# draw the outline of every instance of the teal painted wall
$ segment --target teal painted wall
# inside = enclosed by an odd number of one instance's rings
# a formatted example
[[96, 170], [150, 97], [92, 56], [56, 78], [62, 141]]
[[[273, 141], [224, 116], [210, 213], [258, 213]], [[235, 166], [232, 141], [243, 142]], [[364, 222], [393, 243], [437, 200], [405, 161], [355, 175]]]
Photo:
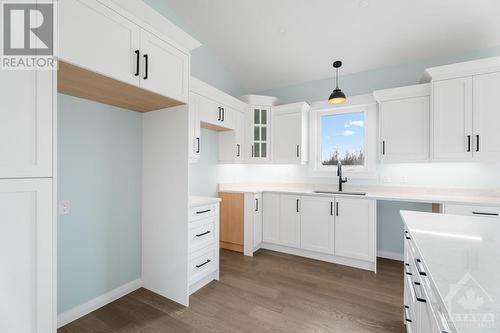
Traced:
[[[234, 96], [244, 95], [242, 86], [208, 46], [204, 45], [196, 49], [191, 52], [191, 75], [213, 86]], [[168, 3], [168, 0], [142, 0], [147, 4], [172, 22], [195, 38], [197, 38], [196, 34], [192, 31], [184, 19], [178, 16]], [[203, 40], [199, 41], [203, 44]]]
[[58, 198], [71, 201], [71, 214], [58, 216], [58, 312], [61, 313], [84, 303], [116, 288], [141, 277], [141, 195], [142, 161], [142, 114], [60, 94], [58, 98]]
[[[410, 85], [419, 83], [426, 68], [488, 57], [496, 56], [500, 56], [500, 46], [491, 48], [474, 50], [464, 53], [403, 64], [346, 75], [340, 77], [340, 86], [346, 94], [352, 96], [370, 93], [376, 90]], [[328, 79], [307, 82], [297, 85], [281, 87], [274, 89], [258, 92], [257, 94], [269, 95], [278, 97], [283, 104], [300, 101], [306, 101], [311, 102], [325, 100], [329, 95], [333, 89], [333, 78], [326, 78]]]

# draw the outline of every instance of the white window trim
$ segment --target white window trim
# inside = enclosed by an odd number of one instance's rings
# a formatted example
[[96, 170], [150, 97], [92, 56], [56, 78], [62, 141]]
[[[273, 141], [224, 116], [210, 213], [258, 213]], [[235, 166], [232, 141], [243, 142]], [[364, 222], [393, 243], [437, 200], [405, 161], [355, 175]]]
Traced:
[[365, 179], [370, 178], [376, 178], [377, 134], [377, 110], [376, 103], [372, 95], [361, 95], [357, 96], [349, 97], [347, 102], [337, 106], [323, 102], [313, 103], [310, 115], [310, 155], [309, 172], [312, 177], [336, 177], [336, 166], [325, 166], [321, 164], [321, 131], [320, 120], [321, 116], [326, 115], [361, 112], [365, 112], [365, 165], [363, 168], [344, 166], [344, 175], [349, 178], [361, 178]]

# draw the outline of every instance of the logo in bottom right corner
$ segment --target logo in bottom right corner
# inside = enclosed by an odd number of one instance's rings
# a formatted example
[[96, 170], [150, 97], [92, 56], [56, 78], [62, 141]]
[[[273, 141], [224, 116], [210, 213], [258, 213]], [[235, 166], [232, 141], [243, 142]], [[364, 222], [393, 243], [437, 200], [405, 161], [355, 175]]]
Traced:
[[450, 315], [450, 318], [457, 327], [465, 328], [490, 329], [496, 327], [495, 323], [494, 300], [475, 278], [468, 272], [456, 283], [450, 285], [449, 291], [445, 297], [444, 300]]

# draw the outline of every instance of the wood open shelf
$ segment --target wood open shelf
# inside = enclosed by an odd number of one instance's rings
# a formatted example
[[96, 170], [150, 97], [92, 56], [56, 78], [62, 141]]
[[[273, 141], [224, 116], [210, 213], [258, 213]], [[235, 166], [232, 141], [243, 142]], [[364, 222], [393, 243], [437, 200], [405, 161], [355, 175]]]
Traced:
[[58, 81], [58, 92], [69, 95], [123, 108], [134, 111], [141, 112], [148, 112], [185, 104], [183, 103], [149, 91], [108, 77], [79, 67], [59, 60]]

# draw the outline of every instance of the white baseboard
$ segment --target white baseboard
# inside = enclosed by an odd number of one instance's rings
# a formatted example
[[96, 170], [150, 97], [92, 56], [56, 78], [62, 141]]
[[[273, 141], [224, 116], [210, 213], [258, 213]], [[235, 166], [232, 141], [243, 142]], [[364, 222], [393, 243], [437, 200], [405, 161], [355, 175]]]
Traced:
[[393, 252], [387, 251], [378, 251], [377, 254], [378, 257], [394, 260], [400, 261], [404, 261], [404, 255], [400, 253]]
[[116, 300], [138, 289], [142, 286], [142, 279], [137, 279], [119, 287], [107, 293], [76, 307], [58, 315], [57, 322], [57, 327], [59, 328], [68, 324]]

